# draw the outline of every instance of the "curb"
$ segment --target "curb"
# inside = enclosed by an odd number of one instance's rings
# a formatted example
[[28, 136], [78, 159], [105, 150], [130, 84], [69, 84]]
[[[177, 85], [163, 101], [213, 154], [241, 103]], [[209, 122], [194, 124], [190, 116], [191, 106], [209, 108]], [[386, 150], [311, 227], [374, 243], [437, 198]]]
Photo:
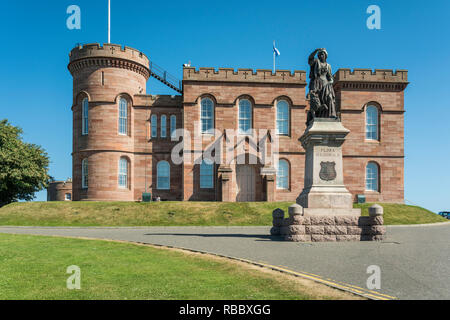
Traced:
[[401, 225], [386, 225], [387, 227], [392, 228], [400, 228], [417, 227], [432, 227], [437, 226], [450, 225], [450, 221], [448, 222], [443, 222], [424, 224], [419, 224]]

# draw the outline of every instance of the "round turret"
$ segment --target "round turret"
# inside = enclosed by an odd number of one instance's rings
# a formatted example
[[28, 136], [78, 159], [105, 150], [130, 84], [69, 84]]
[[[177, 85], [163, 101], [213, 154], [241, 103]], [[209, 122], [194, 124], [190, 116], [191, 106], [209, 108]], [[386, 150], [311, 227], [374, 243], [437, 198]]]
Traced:
[[[89, 44], [76, 47], [70, 52], [70, 61], [68, 68], [73, 77], [73, 200], [103, 200], [107, 199], [126, 200], [133, 200], [132, 184], [129, 180], [118, 183], [119, 163], [122, 158], [130, 163], [133, 157], [134, 143], [133, 124], [134, 118], [133, 101], [135, 94], [146, 94], [146, 83], [150, 75], [149, 60], [146, 55], [139, 51], [131, 48], [113, 44]], [[131, 179], [131, 168], [128, 167], [126, 179]]]

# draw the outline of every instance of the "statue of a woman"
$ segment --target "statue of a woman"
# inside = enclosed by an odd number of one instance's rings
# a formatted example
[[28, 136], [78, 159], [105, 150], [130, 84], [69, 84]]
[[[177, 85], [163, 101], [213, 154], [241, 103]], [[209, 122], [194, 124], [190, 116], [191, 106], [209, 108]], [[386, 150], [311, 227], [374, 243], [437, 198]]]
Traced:
[[[337, 118], [336, 109], [335, 93], [333, 87], [333, 77], [331, 67], [327, 62], [328, 52], [323, 48], [315, 50], [309, 57], [308, 62], [310, 66], [310, 70], [309, 99], [311, 108], [309, 118], [313, 118], [317, 117], [322, 118]], [[319, 59], [315, 58], [316, 53]]]

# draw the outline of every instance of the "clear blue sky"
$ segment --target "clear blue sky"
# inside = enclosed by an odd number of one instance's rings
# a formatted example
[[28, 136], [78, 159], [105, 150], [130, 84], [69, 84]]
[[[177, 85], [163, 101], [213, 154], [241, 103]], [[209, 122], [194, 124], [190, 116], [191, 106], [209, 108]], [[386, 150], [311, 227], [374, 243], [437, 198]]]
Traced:
[[[406, 160], [405, 184], [407, 200], [435, 211], [450, 210], [450, 150], [449, 145], [450, 93], [450, 1], [362, 1], [304, 1], [300, 0], [290, 1], [173, 1], [112, 0], [112, 42], [137, 48], [147, 54], [152, 60], [180, 78], [182, 77], [182, 64], [190, 61], [197, 67], [272, 68], [272, 43], [275, 39], [280, 53], [277, 68], [307, 70], [307, 55], [316, 47], [326, 47], [330, 53], [329, 61], [335, 71], [339, 68], [381, 68], [408, 69], [410, 84], [406, 91]], [[2, 39], [0, 54], [0, 92], [1, 96], [0, 119], [6, 118], [13, 124], [24, 128], [24, 140], [44, 146], [51, 158], [50, 174], [60, 180], [71, 176], [72, 126], [71, 102], [72, 98], [72, 78], [67, 69], [69, 51], [78, 43], [107, 42], [107, 0], [30, 1], [2, 1], [0, 5], [0, 24]], [[382, 30], [369, 30], [366, 26], [366, 8], [374, 3], [381, 8]], [[66, 26], [66, 8], [74, 3], [81, 8], [81, 30], [68, 30]], [[147, 93], [160, 94], [176, 93], [150, 79]], [[46, 200], [46, 191], [37, 194], [37, 200]]]

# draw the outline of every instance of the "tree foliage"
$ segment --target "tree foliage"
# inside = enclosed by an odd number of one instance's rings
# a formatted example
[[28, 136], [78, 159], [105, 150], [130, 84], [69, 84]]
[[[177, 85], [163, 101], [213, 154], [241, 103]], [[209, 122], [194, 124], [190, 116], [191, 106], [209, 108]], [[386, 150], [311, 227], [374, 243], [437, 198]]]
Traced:
[[48, 173], [49, 160], [48, 155], [40, 146], [23, 142], [22, 137], [23, 132], [21, 128], [13, 126], [6, 120], [0, 120], [0, 207], [19, 200], [29, 201], [33, 199], [35, 193], [46, 188], [51, 178]]

